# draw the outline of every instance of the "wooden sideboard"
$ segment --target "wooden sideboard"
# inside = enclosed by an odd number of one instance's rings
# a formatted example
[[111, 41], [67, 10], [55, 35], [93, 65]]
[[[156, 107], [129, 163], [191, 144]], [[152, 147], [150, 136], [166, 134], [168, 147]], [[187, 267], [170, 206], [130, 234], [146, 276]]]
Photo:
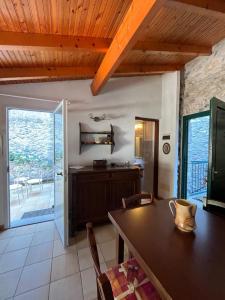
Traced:
[[122, 197], [127, 197], [140, 192], [140, 169], [136, 167], [122, 167], [120, 168], [115, 168], [98, 169], [86, 168], [79, 170], [72, 168], [69, 169], [69, 224], [70, 236], [73, 236], [76, 230], [84, 227], [87, 222], [100, 223], [108, 220], [108, 212], [122, 207]]

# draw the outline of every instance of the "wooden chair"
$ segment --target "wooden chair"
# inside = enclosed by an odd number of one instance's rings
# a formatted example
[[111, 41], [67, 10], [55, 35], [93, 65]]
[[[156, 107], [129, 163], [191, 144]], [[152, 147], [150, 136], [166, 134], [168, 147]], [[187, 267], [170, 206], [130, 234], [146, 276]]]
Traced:
[[139, 293], [139, 300], [142, 294], [144, 299], [148, 299], [161, 300], [156, 290], [152, 284], [142, 270], [134, 258], [120, 265], [114, 267], [110, 269], [104, 273], [101, 272], [99, 259], [96, 241], [93, 229], [92, 223], [86, 223], [87, 237], [92, 258], [94, 263], [94, 267], [96, 275], [97, 289], [97, 294], [98, 300], [113, 300], [115, 296], [121, 299], [121, 300], [126, 298], [127, 295], [125, 295], [129, 290], [130, 281], [129, 283], [126, 276], [121, 269], [127, 267], [127, 272], [131, 269], [135, 268], [135, 272], [140, 272], [138, 278], [144, 278], [144, 280], [140, 282], [138, 286], [135, 290], [135, 292], [132, 289], [131, 293], [135, 293]]
[[97, 293], [98, 299], [107, 300], [112, 300], [114, 299], [112, 290], [111, 285], [108, 278], [106, 274], [101, 272], [99, 258], [98, 254], [96, 241], [93, 229], [92, 223], [88, 223], [86, 224], [87, 232], [87, 237], [90, 250], [94, 264], [95, 274], [96, 272], [97, 288]]
[[147, 205], [153, 203], [154, 199], [154, 197], [152, 193], [151, 194], [147, 193], [139, 193], [141, 194], [136, 194], [127, 198], [122, 198], [123, 209], [124, 208], [133, 208], [138, 207], [143, 205]]

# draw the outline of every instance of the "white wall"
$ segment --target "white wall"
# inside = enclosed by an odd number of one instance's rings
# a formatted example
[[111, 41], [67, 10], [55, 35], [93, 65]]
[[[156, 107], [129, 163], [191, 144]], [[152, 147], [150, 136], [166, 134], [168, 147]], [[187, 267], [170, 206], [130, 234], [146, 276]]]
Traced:
[[[178, 126], [179, 90], [179, 73], [175, 72], [159, 76], [134, 77], [126, 78], [115, 78], [110, 80], [101, 94], [98, 96], [93, 97], [90, 90], [90, 80], [68, 81], [64, 81], [45, 83], [35, 83], [11, 85], [0, 86], [0, 93], [56, 100], [67, 99], [70, 101], [69, 110], [68, 131], [69, 149], [69, 164], [91, 164], [93, 159], [98, 159], [105, 158], [111, 161], [134, 161], [134, 136], [135, 116], [160, 119], [159, 152], [159, 195], [166, 198], [175, 195], [177, 154]], [[79, 136], [78, 125], [79, 121], [83, 123], [91, 129], [108, 129], [111, 122], [115, 127], [115, 140], [116, 144], [115, 151], [111, 156], [110, 151], [110, 146], [92, 146], [79, 155]], [[6, 121], [4, 117], [5, 106], [10, 106], [38, 110], [52, 110], [56, 107], [57, 103], [7, 98], [0, 95], [0, 134], [5, 135], [5, 127]], [[3, 212], [3, 205], [6, 194], [6, 181], [3, 181], [2, 171], [6, 169], [6, 157], [4, 152], [4, 157], [0, 157], [0, 224], [4, 223]], [[171, 153], [167, 156], [162, 153], [162, 141], [161, 139], [164, 134], [171, 134]], [[92, 121], [88, 116], [89, 113], [96, 115], [106, 114], [110, 120], [103, 121], [99, 123]]]
[[[178, 147], [179, 125], [179, 109], [180, 87], [180, 72], [174, 72], [172, 73], [164, 74], [162, 77], [162, 107], [160, 123], [159, 138], [159, 183], [158, 192], [160, 197], [164, 198], [177, 197], [177, 183], [178, 157]], [[162, 150], [163, 143], [168, 141], [163, 141], [162, 138], [163, 135], [170, 135], [170, 139], [169, 141], [171, 148], [170, 154], [165, 155]]]
[[[133, 161], [134, 157], [134, 134], [135, 116], [154, 118], [160, 118], [161, 114], [162, 84], [162, 76], [152, 76], [150, 77], [141, 77], [117, 78], [110, 80], [102, 93], [98, 96], [93, 97], [90, 90], [90, 80], [70, 81], [63, 81], [47, 83], [35, 83], [11, 85], [0, 86], [0, 93], [5, 93], [30, 97], [35, 97], [54, 100], [67, 99], [70, 101], [69, 110], [68, 130], [69, 150], [69, 164], [91, 164], [93, 159], [98, 159], [105, 158], [111, 161]], [[111, 156], [110, 151], [110, 146], [92, 146], [79, 155], [79, 136], [78, 125], [79, 121], [96, 130], [101, 128], [108, 129], [111, 122], [115, 127], [115, 140], [116, 144], [115, 151]], [[4, 117], [5, 106], [10, 106], [38, 110], [53, 110], [56, 104], [51, 102], [43, 102], [32, 100], [26, 100], [16, 99], [0, 96], [0, 134], [5, 135], [5, 127], [6, 121]], [[3, 201], [6, 196], [6, 182], [2, 175], [3, 169], [6, 170], [6, 157], [4, 153], [4, 159], [0, 157], [0, 224], [3, 224]], [[87, 115], [92, 112], [97, 115], [106, 114], [111, 119], [97, 123], [91, 120]]]

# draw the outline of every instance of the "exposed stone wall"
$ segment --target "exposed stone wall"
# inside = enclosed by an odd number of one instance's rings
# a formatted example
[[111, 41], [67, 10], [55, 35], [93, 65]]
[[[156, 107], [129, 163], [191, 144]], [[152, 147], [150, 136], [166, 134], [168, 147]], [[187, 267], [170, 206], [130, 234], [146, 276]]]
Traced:
[[181, 111], [182, 115], [187, 115], [198, 112], [208, 110], [211, 97], [216, 97], [220, 99], [225, 101], [225, 39], [214, 46], [212, 55], [204, 57], [199, 57], [188, 63], [185, 67], [184, 77], [181, 86], [181, 93], [182, 107]]

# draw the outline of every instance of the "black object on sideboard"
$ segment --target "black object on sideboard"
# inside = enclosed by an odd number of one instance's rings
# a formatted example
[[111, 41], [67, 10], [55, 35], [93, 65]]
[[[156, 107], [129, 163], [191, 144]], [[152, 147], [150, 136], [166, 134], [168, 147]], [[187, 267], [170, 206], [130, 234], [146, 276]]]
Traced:
[[95, 169], [91, 167], [89, 167], [78, 170], [74, 168], [69, 168], [69, 226], [70, 236], [73, 236], [76, 230], [83, 228], [87, 222], [92, 222], [96, 224], [104, 222], [108, 220], [108, 211], [122, 208], [122, 198], [127, 197], [140, 192], [140, 169], [137, 167], [126, 167], [104, 168]]

